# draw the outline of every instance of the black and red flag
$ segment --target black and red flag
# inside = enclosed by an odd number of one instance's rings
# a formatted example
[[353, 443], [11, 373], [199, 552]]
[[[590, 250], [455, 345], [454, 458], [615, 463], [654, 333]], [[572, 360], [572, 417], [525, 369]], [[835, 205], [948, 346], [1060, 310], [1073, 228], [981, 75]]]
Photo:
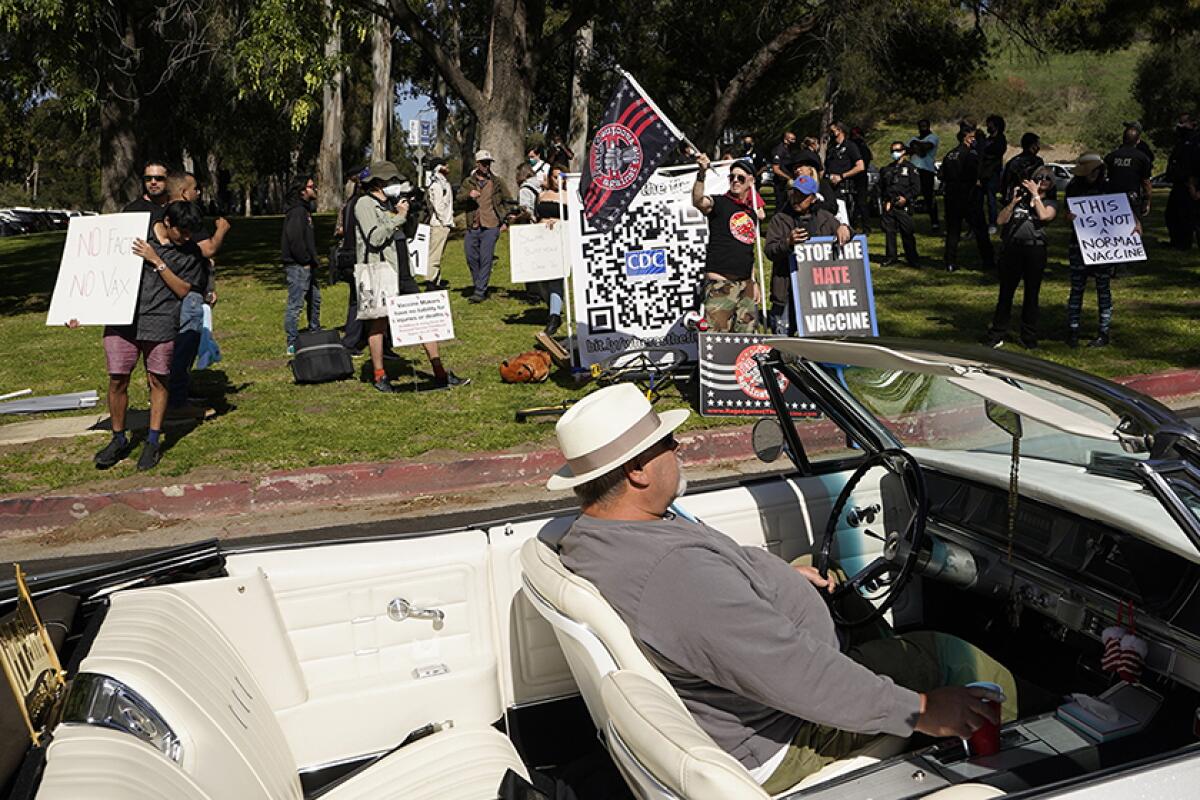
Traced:
[[584, 213], [591, 227], [606, 232], [613, 228], [644, 184], [666, 157], [684, 138], [681, 132], [663, 115], [631, 76], [624, 74], [606, 109], [601, 123], [592, 140], [579, 189]]

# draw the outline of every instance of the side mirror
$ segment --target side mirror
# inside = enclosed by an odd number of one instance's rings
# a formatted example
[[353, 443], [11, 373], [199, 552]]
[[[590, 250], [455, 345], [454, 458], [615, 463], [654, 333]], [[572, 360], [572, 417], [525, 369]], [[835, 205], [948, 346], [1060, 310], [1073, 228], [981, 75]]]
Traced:
[[777, 419], [772, 417], [759, 418], [752, 430], [752, 446], [757, 458], [765, 463], [772, 463], [778, 459], [782, 453], [785, 441], [783, 431]]

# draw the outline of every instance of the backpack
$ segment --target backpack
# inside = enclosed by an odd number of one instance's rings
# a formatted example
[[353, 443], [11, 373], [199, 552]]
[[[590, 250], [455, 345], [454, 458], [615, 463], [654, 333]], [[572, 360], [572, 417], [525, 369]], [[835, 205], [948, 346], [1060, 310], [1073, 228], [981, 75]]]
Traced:
[[320, 383], [347, 379], [353, 375], [354, 369], [350, 354], [341, 343], [337, 332], [333, 330], [301, 331], [297, 337], [295, 355], [290, 365], [296, 383]]

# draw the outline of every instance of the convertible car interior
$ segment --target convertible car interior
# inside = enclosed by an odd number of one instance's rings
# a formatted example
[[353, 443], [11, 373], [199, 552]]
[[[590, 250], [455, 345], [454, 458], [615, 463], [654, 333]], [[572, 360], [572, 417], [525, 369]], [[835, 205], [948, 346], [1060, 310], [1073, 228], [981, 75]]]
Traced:
[[[525, 780], [558, 779], [582, 798], [766, 798], [761, 786], [701, 729], [596, 588], [564, 568], [554, 548], [575, 516], [505, 518], [489, 525], [351, 541], [252, 547], [206, 542], [91, 567], [38, 574], [0, 583], [0, 659], [16, 696], [0, 705], [0, 792], [24, 800], [487, 798]], [[811, 798], [1196, 797], [1200, 777], [1200, 437], [1156, 402], [1088, 375], [1018, 355], [873, 338], [859, 341], [777, 340], [758, 366], [778, 413], [754, 426], [755, 450], [779, 469], [763, 476], [715, 482], [677, 501], [677, 513], [700, 519], [744, 545], [846, 572], [838, 592], [859, 592], [896, 631], [924, 628], [952, 633], [988, 651], [1022, 679], [1021, 718], [1001, 728], [999, 752], [974, 755], [958, 740], [883, 738], [777, 796]], [[823, 411], [822, 419], [791, 419], [780, 387], [794, 381]]]

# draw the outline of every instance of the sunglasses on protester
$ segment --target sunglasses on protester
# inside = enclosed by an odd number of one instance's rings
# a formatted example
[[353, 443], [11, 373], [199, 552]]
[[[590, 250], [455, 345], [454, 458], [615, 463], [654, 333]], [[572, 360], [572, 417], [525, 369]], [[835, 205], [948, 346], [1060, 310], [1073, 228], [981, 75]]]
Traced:
[[145, 182], [157, 181], [164, 182], [168, 179], [166, 175], [152, 175], [148, 174], [142, 176], [142, 180]]
[[730, 173], [729, 178], [730, 183], [740, 183], [747, 182], [750, 177], [743, 175]]

